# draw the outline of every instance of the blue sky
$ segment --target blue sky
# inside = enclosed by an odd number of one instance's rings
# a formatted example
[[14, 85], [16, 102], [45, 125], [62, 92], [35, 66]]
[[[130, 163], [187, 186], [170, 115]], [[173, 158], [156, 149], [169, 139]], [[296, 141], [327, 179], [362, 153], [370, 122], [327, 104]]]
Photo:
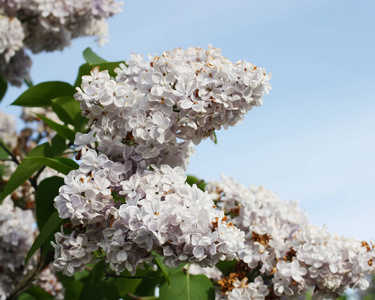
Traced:
[[[274, 90], [264, 97], [264, 105], [251, 111], [239, 126], [217, 133], [219, 144], [215, 145], [209, 140], [202, 142], [192, 159], [189, 172], [207, 180], [218, 179], [222, 173], [231, 176], [244, 185], [262, 185], [276, 192], [285, 200], [300, 200], [300, 204], [307, 212], [312, 223], [319, 225], [327, 224], [329, 230], [338, 234], [368, 240], [375, 237], [375, 117], [375, 61], [374, 57], [375, 41], [375, 1], [287, 0], [234, 0], [230, 1], [214, 0], [167, 1], [125, 0], [123, 12], [110, 20], [110, 42], [103, 47], [96, 46], [93, 38], [84, 38], [73, 41], [72, 46], [62, 52], [44, 53], [33, 56], [32, 78], [35, 83], [50, 80], [74, 81], [78, 67], [83, 61], [81, 53], [88, 46], [108, 60], [116, 61], [129, 58], [130, 53], [155, 54], [178, 47], [200, 46], [205, 48], [209, 43], [221, 48], [223, 55], [234, 61], [243, 59], [265, 68], [274, 75], [271, 81]], [[6, 106], [25, 89], [11, 88], [0, 105], [0, 109], [17, 115], [19, 110]]]

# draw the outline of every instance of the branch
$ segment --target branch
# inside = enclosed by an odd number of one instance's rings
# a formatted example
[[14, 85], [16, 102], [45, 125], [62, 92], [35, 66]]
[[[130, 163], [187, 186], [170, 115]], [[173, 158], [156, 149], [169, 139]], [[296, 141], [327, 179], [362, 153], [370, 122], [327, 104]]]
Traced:
[[127, 296], [132, 299], [137, 300], [155, 300], [159, 299], [158, 297], [154, 296], [142, 296], [144, 297], [139, 296], [129, 293], [128, 292]]
[[143, 279], [145, 278], [150, 279], [154, 279], [154, 277], [146, 276], [128, 276], [118, 275], [115, 273], [111, 273], [107, 271], [106, 266], [104, 263], [104, 275], [108, 281], [108, 278], [113, 278], [117, 279], [118, 278], [135, 279]]
[[[20, 165], [20, 163], [16, 156], [11, 152], [9, 150], [4, 143], [0, 140], [0, 147], [3, 148], [6, 153], [11, 157], [11, 161], [15, 162], [18, 165]], [[39, 176], [43, 171], [45, 167], [45, 166], [40, 169], [39, 170], [33, 178], [30, 178], [28, 179], [31, 185], [35, 190], [36, 192], [37, 186], [37, 179]]]
[[17, 285], [13, 292], [9, 294], [6, 300], [17, 300], [20, 295], [30, 287], [36, 278], [40, 273], [43, 269], [44, 270], [53, 259], [53, 255], [51, 251], [45, 256], [41, 256], [39, 261], [36, 267], [24, 277], [22, 281]]
[[[33, 87], [33, 83], [31, 79], [24, 79], [24, 83], [29, 87], [27, 88]], [[23, 22], [27, 21], [26, 18], [25, 20], [21, 21], [21, 23], [25, 23]]]
[[115, 278], [115, 279], [119, 278], [134, 279], [154, 279], [154, 277], [148, 276], [128, 276], [118, 275], [115, 273], [110, 273], [106, 271], [105, 270], [105, 275], [106, 279], [111, 278]]
[[44, 171], [45, 167], [44, 165], [43, 167], [39, 169], [37, 173], [31, 178], [29, 179], [30, 183], [33, 187], [35, 190], [36, 192], [37, 188], [37, 180], [41, 173]]
[[20, 163], [15, 155], [10, 151], [9, 150], [7, 146], [0, 140], [0, 144], [1, 148], [3, 148], [4, 151], [11, 156], [13, 162], [15, 162], [18, 166]]
[[[47, 137], [47, 134], [44, 130], [43, 132], [39, 133], [37, 137], [36, 137], [34, 141], [36, 144], [40, 144], [39, 143], [42, 139]], [[46, 134], [43, 134], [44, 133]]]

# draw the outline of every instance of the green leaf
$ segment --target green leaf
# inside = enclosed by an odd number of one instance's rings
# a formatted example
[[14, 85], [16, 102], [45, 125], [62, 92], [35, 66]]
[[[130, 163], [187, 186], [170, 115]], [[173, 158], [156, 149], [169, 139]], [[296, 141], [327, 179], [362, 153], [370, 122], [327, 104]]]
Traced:
[[[7, 173], [5, 173], [7, 168], [4, 164], [0, 164], [0, 184], [4, 183], [3, 182], [3, 181], [2, 177]], [[1, 187], [0, 190], [1, 191]], [[1, 193], [0, 194], [1, 196]]]
[[202, 180], [201, 180], [196, 177], [191, 175], [187, 175], [187, 177], [186, 182], [191, 186], [193, 186], [193, 184], [196, 184], [198, 188], [202, 190], [202, 191], [206, 191], [205, 190], [206, 183]]
[[[0, 204], [4, 198], [10, 194], [27, 180], [39, 169], [44, 165], [34, 160], [23, 159], [17, 168], [11, 176], [9, 180], [5, 186], [3, 192], [1, 193]], [[67, 149], [66, 145], [61, 144], [61, 137], [57, 135], [52, 139], [52, 147], [47, 143], [42, 144], [36, 147], [30, 151], [26, 157], [52, 157], [60, 155]]]
[[213, 285], [210, 279], [209, 279], [204, 275], [194, 275], [186, 274], [182, 272], [177, 272], [179, 273], [174, 273], [171, 277], [171, 283], [170, 288], [165, 281], [160, 287], [160, 294], [159, 298], [165, 300], [200, 300], [204, 299], [211, 300], [215, 299], [215, 293]]
[[30, 295], [31, 294], [26, 293], [22, 293], [19, 297], [18, 300], [37, 300], [35, 297]]
[[92, 64], [98, 64], [107, 62], [107, 61], [100, 57], [95, 53], [94, 53], [90, 47], [87, 47], [83, 52], [83, 56], [87, 63]]
[[77, 169], [78, 169], [79, 165], [77, 163], [70, 159], [65, 157], [57, 157], [53, 158], [43, 157], [27, 157], [23, 160], [31, 160], [39, 163], [43, 166], [47, 166], [65, 175], [66, 175], [71, 171]]
[[47, 292], [41, 288], [37, 286], [31, 286], [24, 293], [20, 295], [19, 300], [29, 300], [33, 299], [38, 300], [45, 300], [54, 299], [52, 295], [51, 295]]
[[174, 273], [179, 271], [187, 264], [185, 263], [180, 263], [180, 265], [179, 266], [175, 268], [171, 268], [162, 262], [164, 258], [154, 252], [152, 254], [156, 256], [157, 259], [159, 264], [163, 266], [162, 267], [169, 276], [170, 276]]
[[7, 90], [7, 86], [8, 86], [7, 82], [4, 80], [2, 76], [0, 76], [0, 101], [2, 100]]
[[36, 114], [39, 118], [43, 120], [50, 128], [54, 130], [60, 135], [64, 138], [68, 140], [73, 142], [75, 140], [75, 136], [76, 132], [67, 127], [67, 126], [59, 124], [39, 114]]
[[161, 279], [162, 275], [157, 270], [156, 272], [152, 270], [151, 272], [148, 272], [143, 275], [148, 277], [143, 279], [142, 279], [140, 283], [137, 287], [134, 293], [135, 295], [140, 296], [154, 296], [156, 287], [159, 283]]
[[48, 82], [44, 82], [37, 85], [31, 87], [18, 97], [12, 104], [13, 105], [28, 107], [46, 107], [52, 104], [51, 100], [58, 97], [67, 96], [73, 96], [76, 91], [73, 86], [65, 82], [55, 81]]
[[44, 227], [50, 217], [56, 210], [54, 207], [54, 199], [59, 193], [59, 189], [64, 183], [64, 179], [58, 176], [54, 176], [45, 179], [42, 181], [40, 183], [37, 190], [35, 202], [36, 204], [36, 216], [38, 228], [41, 229]]
[[213, 131], [214, 138], [214, 142], [213, 140], [214, 144], [217, 144], [218, 143], [217, 136], [215, 131]]
[[63, 154], [65, 150], [69, 148], [66, 142], [67, 142], [66, 139], [61, 136], [57, 134], [52, 138], [50, 147], [51, 151], [51, 155], [48, 157], [54, 157], [59, 156]]
[[[11, 176], [8, 182], [5, 186], [3, 191], [1, 195], [1, 200], [2, 200], [20, 186], [27, 180], [41, 167], [40, 163], [30, 160], [23, 160]], [[32, 157], [35, 152], [40, 155], [44, 155], [38, 151], [44, 149], [45, 144], [42, 144], [31, 151], [28, 156]]]
[[83, 131], [83, 128], [89, 120], [81, 115], [81, 110], [79, 102], [74, 99], [74, 97], [59, 97], [52, 100], [52, 107], [53, 111], [57, 114], [61, 121], [65, 122], [65, 123], [73, 125], [77, 131]]
[[234, 260], [230, 261], [222, 261], [218, 262], [215, 266], [226, 276], [229, 276], [230, 273], [235, 271], [235, 269], [236, 261]]
[[[0, 146], [0, 159], [5, 159], [9, 158], [10, 155], [9, 155], [7, 151], [6, 152], [2, 146]], [[0, 139], [1, 144], [10, 152], [12, 153], [12, 150]]]
[[162, 276], [161, 272], [159, 270], [155, 271], [153, 269], [150, 265], [146, 265], [144, 270], [138, 268], [134, 276], [139, 277], [148, 277], [146, 278], [135, 278], [127, 271], [121, 273], [121, 276], [128, 276], [129, 278], [120, 277], [115, 279], [115, 284], [122, 299], [135, 299], [128, 296], [130, 294], [141, 296], [154, 296], [156, 286], [158, 285]]
[[79, 299], [81, 300], [92, 299], [111, 300], [121, 298], [118, 292], [113, 279], [105, 280], [104, 277], [104, 262], [103, 260], [97, 263], [97, 264], [91, 272], [89, 277], [85, 278], [83, 287], [81, 291]]
[[170, 277], [170, 273], [167, 266], [166, 265], [162, 263], [160, 256], [158, 258], [158, 256], [154, 259], [159, 269], [162, 273], [169, 287], [171, 283]]
[[[75, 280], [78, 281], [79, 281], [89, 276], [90, 275], [90, 271], [89, 273], [88, 269], [84, 269], [82, 272], [78, 272], [74, 273], [74, 276], [73, 274]], [[87, 265], [87, 267], [92, 269], [95, 265], [96, 264], [91, 264]]]
[[63, 275], [60, 271], [57, 275], [59, 280], [62, 284], [65, 290], [64, 295], [64, 299], [67, 300], [74, 300], [78, 299], [84, 284], [80, 281], [76, 280], [75, 277], [71, 277]]
[[0, 148], [0, 160], [7, 159], [8, 159], [10, 155], [1, 147]]
[[55, 211], [50, 217], [39, 234], [36, 238], [34, 242], [26, 256], [25, 261], [25, 266], [29, 260], [32, 256], [43, 244], [49, 240], [50, 236], [56, 232], [58, 228], [63, 222], [63, 221], [59, 216], [58, 211]]
[[80, 66], [79, 70], [74, 86], [79, 87], [81, 84], [82, 80], [82, 76], [87, 75], [89, 75], [91, 71], [94, 67], [99, 67], [100, 72], [101, 71], [108, 70], [109, 75], [113, 77], [116, 77], [117, 75], [114, 70], [119, 67], [120, 63], [126, 63], [123, 61], [120, 61], [116, 62], [110, 62], [95, 64], [89, 64], [87, 63]]

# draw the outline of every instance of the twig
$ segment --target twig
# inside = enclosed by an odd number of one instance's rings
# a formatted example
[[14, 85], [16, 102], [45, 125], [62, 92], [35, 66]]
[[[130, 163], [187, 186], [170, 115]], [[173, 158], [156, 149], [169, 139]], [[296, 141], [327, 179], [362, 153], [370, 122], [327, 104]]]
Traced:
[[[43, 171], [45, 167], [44, 165], [42, 168], [38, 170], [38, 171], [33, 177], [28, 179], [31, 185], [35, 190], [36, 192], [37, 188], [37, 180], [40, 175]], [[11, 157], [11, 161], [15, 162], [18, 165], [20, 165], [20, 163], [16, 156], [11, 152], [9, 150], [0, 139], [0, 147], [4, 149], [10, 156]]]
[[118, 275], [114, 273], [109, 273], [106, 271], [105, 270], [105, 275], [106, 279], [111, 278], [109, 277], [117, 279], [118, 278], [135, 279], [154, 279], [154, 277], [148, 276], [128, 276]]
[[44, 165], [43, 167], [39, 169], [37, 173], [30, 179], [29, 178], [30, 183], [33, 187], [35, 190], [36, 192], [37, 188], [37, 180], [41, 173], [44, 171], [45, 167]]
[[[33, 83], [31, 79], [24, 79], [24, 83], [29, 87], [27, 88], [33, 87]], [[25, 19], [24, 21], [21, 21], [22, 23], [28, 20]]]
[[106, 276], [107, 281], [109, 277], [117, 279], [118, 278], [135, 279], [142, 279], [146, 278], [148, 279], [152, 279], [155, 277], [143, 276], [130, 276], [116, 275], [118, 274], [108, 272], [106, 268], [106, 264], [104, 263], [103, 267], [104, 273], [105, 278]]
[[35, 143], [37, 144], [43, 139], [47, 137], [47, 134], [42, 134], [46, 132], [44, 131], [42, 131], [44, 132], [38, 134], [38, 135], [34, 140]]
[[17, 300], [20, 295], [30, 287], [36, 278], [42, 270], [44, 270], [53, 259], [53, 255], [51, 251], [45, 256], [40, 255], [40, 259], [36, 267], [24, 277], [22, 281], [17, 285], [13, 292], [9, 294], [6, 300]]
[[132, 299], [137, 300], [155, 300], [159, 299], [158, 297], [154, 296], [139, 296], [129, 293], [128, 292], [127, 296]]
[[28, 17], [24, 19], [19, 20], [21, 21], [21, 23], [29, 22], [27, 21], [34, 19], [35, 19], [39, 17], [39, 14], [35, 15], [33, 15]]
[[15, 155], [11, 152], [9, 150], [0, 139], [0, 145], [4, 150], [6, 152], [11, 156], [13, 162], [15, 162], [18, 166], [20, 163]]

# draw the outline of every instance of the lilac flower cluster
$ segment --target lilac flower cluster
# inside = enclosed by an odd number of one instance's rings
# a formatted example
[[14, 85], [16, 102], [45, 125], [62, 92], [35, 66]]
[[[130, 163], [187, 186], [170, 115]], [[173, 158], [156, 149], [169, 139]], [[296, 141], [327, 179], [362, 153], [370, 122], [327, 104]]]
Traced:
[[[179, 167], [173, 168], [165, 164], [158, 168], [154, 165], [152, 170], [142, 170], [128, 177], [129, 169], [123, 164], [109, 160], [104, 154], [96, 155], [95, 150], [84, 150], [80, 169], [71, 172], [65, 180], [66, 184], [60, 190], [60, 195], [55, 198], [55, 205], [61, 218], [69, 218], [75, 229], [70, 234], [58, 233], [56, 237], [54, 267], [71, 276], [76, 270], [81, 270], [93, 259], [93, 252], [100, 248], [106, 253], [106, 259], [112, 269], [119, 273], [125, 270], [135, 273], [137, 266], [151, 261], [153, 251], [165, 257], [165, 263], [173, 268], [183, 262], [196, 262], [203, 266], [212, 266], [220, 260], [233, 259], [239, 249], [243, 248], [244, 237], [242, 232], [226, 221], [224, 214], [216, 209], [210, 197], [195, 186], [191, 187], [187, 184], [183, 169]], [[119, 201], [114, 200], [113, 193], [120, 197]]]
[[54, 267], [68, 275], [84, 268], [94, 257], [97, 252], [105, 253], [107, 263], [118, 273], [127, 270], [134, 274], [138, 266], [151, 261], [154, 252], [161, 255], [168, 266], [175, 267], [182, 262], [195, 262], [201, 266], [213, 266], [220, 260], [232, 260], [243, 247], [244, 234], [229, 221], [222, 211], [218, 210], [210, 197], [195, 186], [188, 186], [184, 173], [193, 150], [192, 143], [198, 144], [201, 140], [214, 135], [214, 130], [236, 125], [251, 108], [262, 104], [262, 97], [270, 88], [265, 70], [243, 61], [234, 64], [222, 56], [219, 49], [209, 46], [207, 52], [201, 48], [175, 49], [144, 61], [142, 56], [136, 55], [116, 69], [117, 77], [112, 79], [107, 72], [94, 68], [89, 76], [82, 76], [82, 85], [75, 97], [80, 102], [83, 114], [89, 118], [90, 132], [83, 134], [77, 133], [75, 143], [82, 159], [79, 169], [69, 173], [55, 200], [55, 205], [61, 218], [69, 218], [73, 228], [72, 233], [59, 232], [56, 236]]
[[[6, 197], [0, 205], [0, 299], [5, 299], [15, 288], [29, 271], [36, 267], [36, 255], [31, 259], [27, 266], [24, 265], [24, 259], [34, 241], [37, 234], [36, 223], [32, 209], [23, 209], [15, 206], [13, 201], [10, 197]], [[62, 285], [58, 280], [53, 269], [48, 267], [37, 277], [35, 284], [49, 293], [56, 299], [64, 299]]]
[[12, 148], [16, 147], [17, 143], [16, 124], [14, 117], [0, 111], [0, 139], [6, 144], [10, 147]]
[[0, 0], [0, 73], [4, 79], [14, 85], [21, 85], [23, 79], [27, 78], [31, 62], [30, 58], [25, 53], [25, 48], [29, 48], [34, 53], [38, 53], [42, 51], [49, 51], [60, 50], [69, 45], [72, 39], [82, 36], [89, 36], [93, 35], [97, 36], [99, 45], [105, 43], [108, 29], [106, 19], [111, 16], [120, 12], [122, 3], [109, 0], [83, 0], [79, 1], [61, 0], [50, 1], [48, 0]]
[[259, 300], [264, 299], [269, 295], [269, 290], [267, 286], [264, 282], [261, 276], [257, 276], [253, 282], [247, 283], [247, 279], [246, 277], [240, 282], [237, 278], [233, 284], [233, 288], [229, 294], [228, 292], [227, 299], [230, 300], [250, 300], [255, 299]]
[[[230, 221], [245, 233], [245, 247], [238, 252], [239, 261], [244, 263], [246, 273], [254, 272], [263, 277], [269, 279], [265, 283], [268, 287], [268, 293], [278, 297], [300, 295], [306, 293], [307, 288], [313, 287], [314, 293], [314, 299], [334, 299], [349, 287], [364, 290], [369, 286], [366, 275], [375, 271], [373, 264], [375, 257], [375, 247], [366, 243], [328, 233], [325, 227], [319, 228], [308, 223], [306, 215], [298, 206], [296, 202], [285, 202], [279, 199], [276, 194], [266, 190], [262, 187], [248, 189], [228, 178], [224, 177], [221, 182], [211, 182], [206, 187], [216, 205], [222, 208]], [[237, 278], [235, 289], [227, 291], [228, 299], [234, 299], [252, 289], [245, 284], [238, 285], [239, 280]], [[240, 299], [254, 299], [249, 296]], [[242, 290], [238, 290], [240, 285]]]
[[[15, 288], [29, 271], [36, 267], [36, 255], [31, 259], [27, 266], [24, 265], [25, 257], [34, 241], [37, 234], [36, 221], [32, 209], [23, 209], [15, 206], [13, 201], [10, 197], [6, 197], [0, 205], [0, 299], [5, 299]], [[51, 294], [56, 299], [64, 299], [62, 285], [58, 280], [53, 269], [47, 267], [37, 278], [34, 284]]]
[[[51, 139], [56, 133], [44, 122], [37, 116], [37, 114], [47, 118], [59, 124], [63, 124], [63, 123], [52, 109], [51, 107], [22, 107], [22, 111], [21, 118], [25, 123], [31, 127], [33, 127], [34, 131], [41, 135], [46, 135], [47, 139]], [[69, 127], [72, 125], [68, 125]]]
[[[36, 255], [32, 258], [27, 266], [24, 265], [24, 259], [38, 233], [35, 217], [35, 191], [28, 180], [5, 198], [0, 205], [0, 299], [4, 299], [9, 295], [28, 272], [31, 272], [36, 265]], [[17, 135], [16, 128], [16, 124], [14, 118], [0, 111], [0, 139], [3, 145], [7, 147], [18, 161], [22, 161], [22, 155], [30, 150], [35, 144], [29, 143], [31, 129], [27, 128]], [[53, 270], [49, 268], [43, 271], [36, 280], [35, 284], [45, 290], [57, 299], [63, 299], [63, 292]], [[9, 180], [18, 165], [13, 161], [8, 159], [0, 161], [0, 189], [2, 190], [5, 183]], [[38, 178], [37, 183], [46, 178], [56, 175], [57, 172], [49, 168], [45, 168]]]
[[23, 44], [24, 34], [22, 25], [20, 21], [16, 18], [12, 18], [0, 15], [0, 35], [1, 39], [0, 48], [0, 52], [3, 56], [4, 61], [7, 63], [11, 60], [9, 59], [14, 56], [16, 52], [22, 48]]
[[24, 259], [34, 240], [34, 227], [35, 220], [31, 210], [23, 210], [14, 206], [13, 201], [7, 196], [0, 205], [0, 299], [11, 292], [21, 279], [24, 272]]
[[[76, 95], [76, 99], [81, 102], [82, 111], [90, 120], [91, 127], [90, 138], [96, 133], [96, 139], [99, 144], [98, 150], [114, 159], [133, 160], [137, 169], [152, 165], [167, 164], [171, 166], [180, 166], [186, 169], [191, 151], [191, 141], [197, 145], [203, 139], [210, 137], [214, 140], [214, 130], [238, 124], [243, 118], [244, 114], [254, 107], [262, 105], [262, 97], [271, 87], [268, 81], [272, 75], [266, 74], [264, 69], [244, 61], [233, 63], [221, 55], [220, 49], [210, 46], [206, 52], [203, 48], [175, 49], [154, 57], [145, 62], [142, 56], [136, 55], [116, 69], [117, 75], [115, 79], [111, 78], [107, 71], [101, 71], [97, 68], [93, 69], [90, 76], [83, 76], [81, 88]], [[82, 137], [83, 141], [76, 139], [77, 146], [86, 142], [86, 137]], [[185, 142], [178, 142], [179, 138]]]
[[56, 300], [63, 300], [64, 298], [64, 288], [62, 284], [58, 279], [52, 267], [49, 266], [43, 270], [39, 275], [35, 283], [38, 286], [51, 295]]

